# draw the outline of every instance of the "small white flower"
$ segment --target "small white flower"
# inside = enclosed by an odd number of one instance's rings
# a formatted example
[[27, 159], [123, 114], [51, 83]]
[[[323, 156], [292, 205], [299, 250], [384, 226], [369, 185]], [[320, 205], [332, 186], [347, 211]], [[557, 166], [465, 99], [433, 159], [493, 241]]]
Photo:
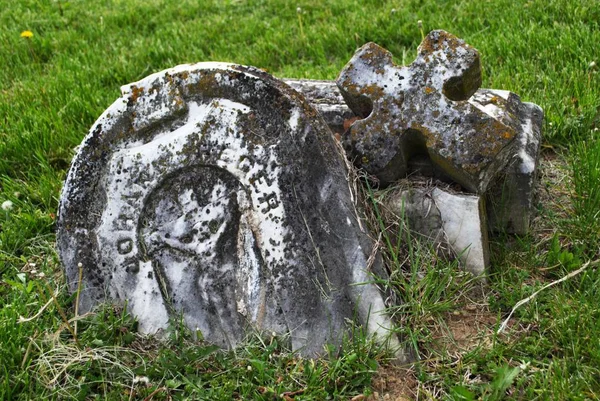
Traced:
[[392, 14], [394, 14], [398, 11], [394, 8], [392, 8], [391, 11]]
[[250, 365], [248, 365], [247, 368], [248, 371], [252, 371], [252, 366]]
[[20, 192], [15, 192], [14, 191], [13, 196], [18, 199], [21, 195]]
[[301, 7], [297, 7], [296, 11], [299, 15], [302, 11]]
[[2, 210], [9, 212], [13, 207], [14, 206], [12, 201], [8, 200], [6, 201], [4, 201], [1, 206]]
[[596, 63], [597, 62], [593, 61], [589, 63], [589, 68], [593, 68], [596, 67]]
[[44, 272], [40, 272], [38, 275], [39, 278], [43, 278], [45, 277], [45, 273]]
[[136, 384], [138, 383], [147, 384], [149, 383], [149, 378], [145, 376], [135, 376], [133, 380], [133, 383]]
[[82, 268], [83, 266], [83, 265], [80, 261], [77, 265], [78, 268]]
[[422, 29], [423, 25], [423, 24], [422, 20], [418, 20], [417, 23], [419, 29]]

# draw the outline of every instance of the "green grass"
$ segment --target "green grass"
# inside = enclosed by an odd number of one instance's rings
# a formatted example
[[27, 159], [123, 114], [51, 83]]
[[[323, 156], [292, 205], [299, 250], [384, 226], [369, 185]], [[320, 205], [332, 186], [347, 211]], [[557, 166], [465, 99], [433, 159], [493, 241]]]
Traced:
[[[19, 317], [33, 317], [57, 290], [56, 300], [69, 320], [74, 314], [54, 248], [54, 222], [60, 189], [74, 150], [96, 118], [119, 96], [119, 86], [177, 64], [209, 60], [254, 65], [280, 77], [333, 79], [360, 45], [372, 40], [392, 51], [398, 63], [410, 63], [422, 36], [416, 21], [422, 20], [424, 30], [443, 28], [466, 40], [482, 53], [485, 87], [511, 90], [545, 108], [544, 145], [546, 151], [537, 220], [531, 235], [517, 238], [499, 236], [492, 239], [493, 268], [487, 288], [482, 289], [416, 240], [393, 243], [384, 251], [388, 264], [399, 269], [388, 285], [406, 302], [393, 312], [409, 348], [418, 350], [421, 358], [412, 369], [420, 399], [598, 399], [600, 395], [600, 274], [595, 264], [581, 274], [541, 293], [535, 300], [518, 309], [507, 334], [495, 335], [492, 327], [484, 342], [464, 349], [440, 350], [438, 339], [459, 321], [473, 324], [474, 316], [461, 314], [473, 303], [498, 325], [514, 305], [544, 285], [599, 257], [600, 233], [600, 73], [600, 4], [597, 0], [473, 1], [458, 2], [425, 0], [385, 1], [176, 1], [0, 1], [0, 203], [12, 201], [12, 209], [0, 212], [0, 399], [64, 398], [108, 399], [271, 399], [286, 392], [300, 391], [293, 399], [343, 399], [369, 392], [374, 368], [386, 361], [384, 353], [358, 333], [340, 350], [329, 350], [316, 362], [301, 360], [287, 350], [285, 339], [248, 338], [247, 346], [233, 352], [220, 352], [203, 343], [194, 344], [176, 324], [166, 343], [134, 335], [135, 323], [126, 314], [109, 307], [78, 322], [78, 346], [53, 302], [34, 320], [19, 324]], [[31, 40], [19, 37], [25, 29], [34, 32]], [[132, 382], [135, 378], [148, 377], [148, 384]]]

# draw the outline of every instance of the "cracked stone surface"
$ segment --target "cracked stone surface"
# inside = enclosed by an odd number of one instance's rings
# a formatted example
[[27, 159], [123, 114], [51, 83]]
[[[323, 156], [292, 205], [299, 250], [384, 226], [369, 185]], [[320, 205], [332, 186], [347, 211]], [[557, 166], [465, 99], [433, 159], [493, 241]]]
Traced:
[[478, 51], [461, 40], [445, 31], [437, 30], [428, 34], [418, 49], [418, 56], [411, 65], [405, 67], [393, 65], [391, 53], [373, 43], [368, 43], [358, 50], [337, 78], [337, 83], [348, 106], [361, 118], [351, 126], [344, 139], [356, 164], [377, 177], [384, 184], [388, 184], [406, 175], [409, 158], [425, 153], [436, 166], [469, 191], [479, 194], [485, 193], [489, 185], [505, 167], [514, 153], [518, 127], [513, 119], [492, 116], [467, 101], [481, 85], [481, 70]]
[[[200, 330], [206, 340], [231, 348], [252, 331], [290, 335], [292, 348], [310, 357], [323, 351], [324, 343], [339, 343], [348, 321], [355, 318], [383, 340], [392, 326], [379, 289], [373, 284], [355, 285], [370, 281], [368, 266], [373, 246], [358, 222], [342, 155], [325, 123], [302, 95], [260, 70], [237, 65], [217, 63], [201, 63], [168, 69], [122, 88], [122, 95], [97, 121], [83, 142], [68, 174], [60, 202], [57, 241], [71, 291], [77, 290], [79, 264], [84, 270], [79, 312], [85, 313], [104, 300], [127, 301], [128, 310], [139, 319], [140, 330], [152, 333], [167, 328], [170, 319], [182, 318], [191, 331]], [[370, 269], [383, 275], [380, 259], [376, 256]], [[390, 346], [398, 346], [397, 338], [389, 337]]]

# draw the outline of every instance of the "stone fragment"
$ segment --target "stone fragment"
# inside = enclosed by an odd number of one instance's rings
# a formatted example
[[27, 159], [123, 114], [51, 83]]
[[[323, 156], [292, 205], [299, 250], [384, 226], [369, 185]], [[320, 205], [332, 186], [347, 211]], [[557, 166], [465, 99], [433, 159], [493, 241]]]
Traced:
[[356, 115], [346, 104], [337, 86], [334, 81], [314, 80], [310, 80], [284, 79], [283, 81], [297, 91], [303, 94], [309, 100], [312, 105], [321, 115], [331, 130], [334, 134], [342, 135], [346, 129], [345, 126], [356, 119]]
[[[193, 332], [201, 331], [206, 340], [231, 348], [253, 331], [290, 335], [292, 348], [310, 357], [322, 351], [325, 343], [340, 341], [349, 319], [356, 319], [382, 340], [392, 327], [379, 289], [370, 282], [369, 261], [373, 245], [360, 228], [346, 176], [344, 160], [325, 123], [299, 93], [264, 72], [250, 67], [218, 63], [182, 65], [153, 75], [122, 88], [123, 95], [95, 123], [72, 163], [61, 197], [57, 238], [59, 253], [65, 267], [71, 292], [78, 289], [78, 264], [84, 267], [79, 311], [85, 313], [104, 300], [127, 301], [128, 310], [138, 318], [141, 331], [152, 333], [166, 328], [171, 320], [182, 319]], [[380, 258], [375, 257], [371, 270], [383, 275]], [[389, 336], [389, 345], [399, 347], [396, 337]]]
[[[522, 102], [516, 94], [504, 90], [478, 89], [468, 102], [492, 118], [512, 121], [507, 124], [516, 128], [516, 141], [507, 165], [492, 182], [485, 195], [488, 218], [488, 225], [491, 231], [524, 234], [529, 231], [529, 222], [534, 211], [533, 202], [541, 139], [541, 130], [543, 119], [543, 110], [533, 103]], [[327, 112], [322, 114], [326, 122], [334, 132], [342, 134], [344, 130], [340, 121], [353, 122], [357, 117], [345, 104], [335, 82], [327, 81], [294, 80], [290, 79], [285, 82], [303, 93], [319, 112], [323, 106]], [[432, 177], [447, 181], [452, 180], [430, 162], [429, 158], [417, 155], [408, 160], [408, 175], [415, 174]]]
[[541, 136], [541, 129], [543, 121], [543, 110], [533, 103], [521, 102], [518, 96], [508, 91], [483, 89], [476, 92], [469, 102], [489, 114], [500, 118], [512, 120], [511, 125], [517, 126], [516, 147], [507, 165], [493, 182], [486, 194], [487, 211], [489, 224], [493, 231], [520, 234], [526, 234], [529, 230], [530, 221], [534, 212], [534, 189], [536, 183], [540, 152]]
[[511, 125], [512, 120], [493, 118], [467, 101], [481, 84], [479, 53], [463, 41], [444, 31], [430, 32], [419, 47], [417, 59], [408, 67], [398, 67], [393, 64], [391, 53], [373, 43], [369, 43], [360, 48], [339, 75], [337, 83], [348, 106], [361, 118], [352, 125], [344, 140], [356, 164], [375, 176], [384, 184], [388, 184], [406, 175], [409, 160], [416, 155], [423, 155], [431, 159], [433, 164], [469, 191], [479, 194], [485, 193], [489, 184], [506, 165], [514, 152], [513, 148], [518, 126]]
[[398, 217], [404, 217], [407, 221], [410, 229], [427, 238], [436, 247], [450, 250], [451, 255], [457, 257], [466, 270], [477, 276], [484, 274], [489, 265], [489, 245], [487, 231], [486, 216], [483, 199], [479, 196], [453, 192], [449, 190], [429, 185], [423, 186], [418, 186], [404, 179], [398, 190], [392, 191], [385, 199], [385, 204], [388, 210]]

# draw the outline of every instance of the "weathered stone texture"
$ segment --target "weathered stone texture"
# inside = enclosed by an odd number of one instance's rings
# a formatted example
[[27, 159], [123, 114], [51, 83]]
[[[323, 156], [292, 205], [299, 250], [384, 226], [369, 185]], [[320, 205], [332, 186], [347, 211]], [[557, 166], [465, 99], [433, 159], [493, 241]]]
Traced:
[[534, 190], [536, 182], [539, 162], [543, 117], [543, 110], [533, 103], [521, 102], [518, 96], [508, 91], [483, 89], [477, 92], [469, 101], [492, 115], [496, 115], [513, 120], [512, 124], [517, 126], [516, 137], [517, 145], [507, 165], [495, 179], [486, 194], [488, 220], [491, 228], [495, 231], [520, 234], [528, 234], [530, 222], [534, 213]]
[[297, 91], [303, 94], [310, 102], [323, 118], [331, 130], [334, 134], [342, 135], [350, 123], [356, 118], [356, 114], [347, 106], [337, 86], [334, 81], [284, 79], [283, 81]]
[[[509, 91], [488, 89], [480, 89], [467, 101], [473, 106], [485, 113], [491, 118], [496, 118], [504, 121], [511, 120], [507, 124], [516, 128], [516, 142], [505, 166], [492, 181], [485, 195], [489, 229], [492, 231], [524, 234], [528, 232], [530, 219], [534, 211], [533, 202], [541, 139], [541, 130], [543, 119], [543, 110], [533, 103], [521, 102], [517, 95]], [[327, 110], [336, 110], [337, 114], [331, 112], [323, 114], [324, 119], [333, 131], [343, 135], [344, 125], [349, 126], [358, 117], [339, 99], [343, 99], [334, 81], [314, 81], [319, 90], [313, 89], [312, 80], [284, 80], [291, 86], [302, 92], [317, 109], [321, 111], [321, 105], [327, 105]], [[436, 178], [445, 181], [452, 181], [452, 178], [439, 167], [434, 165], [426, 155], [418, 154], [410, 157], [407, 164], [407, 173]], [[341, 102], [335, 105], [335, 101]]]
[[339, 75], [337, 83], [347, 104], [361, 119], [353, 124], [344, 139], [357, 165], [379, 178], [384, 185], [406, 176], [409, 159], [417, 154], [425, 154], [442, 170], [469, 191], [484, 194], [489, 184], [506, 165], [511, 155], [517, 128], [510, 119], [495, 118], [466, 101], [475, 93], [481, 82], [479, 56], [477, 51], [463, 41], [444, 31], [432, 31], [419, 47], [417, 59], [408, 67], [398, 67], [393, 64], [391, 53], [373, 43], [369, 43], [360, 48]]
[[[374, 284], [355, 285], [370, 281], [367, 264], [373, 245], [359, 227], [342, 157], [327, 126], [300, 94], [258, 69], [218, 63], [202, 63], [166, 70], [122, 88], [123, 95], [97, 120], [73, 161], [61, 198], [58, 225], [58, 246], [72, 292], [77, 289], [78, 263], [84, 267], [80, 312], [85, 312], [104, 300], [127, 300], [128, 310], [138, 318], [143, 332], [156, 332], [180, 316], [192, 331], [200, 330], [206, 339], [226, 347], [235, 346], [252, 330], [290, 334], [293, 348], [311, 356], [323, 350], [325, 342], [339, 342], [349, 319], [357, 318], [370, 332], [385, 336], [393, 324], [383, 312], [384, 299]], [[380, 260], [376, 257], [372, 269], [383, 275]], [[397, 346], [397, 340], [392, 337], [389, 344]]]
[[483, 275], [489, 265], [489, 249], [488, 232], [484, 202], [480, 196], [461, 193], [456, 193], [444, 188], [431, 185], [419, 185], [406, 179], [398, 188], [387, 195], [384, 202], [388, 210], [398, 218], [405, 218], [408, 224], [409, 229], [423, 236], [437, 248], [443, 249], [448, 256], [458, 258], [465, 269], [477, 276]]

